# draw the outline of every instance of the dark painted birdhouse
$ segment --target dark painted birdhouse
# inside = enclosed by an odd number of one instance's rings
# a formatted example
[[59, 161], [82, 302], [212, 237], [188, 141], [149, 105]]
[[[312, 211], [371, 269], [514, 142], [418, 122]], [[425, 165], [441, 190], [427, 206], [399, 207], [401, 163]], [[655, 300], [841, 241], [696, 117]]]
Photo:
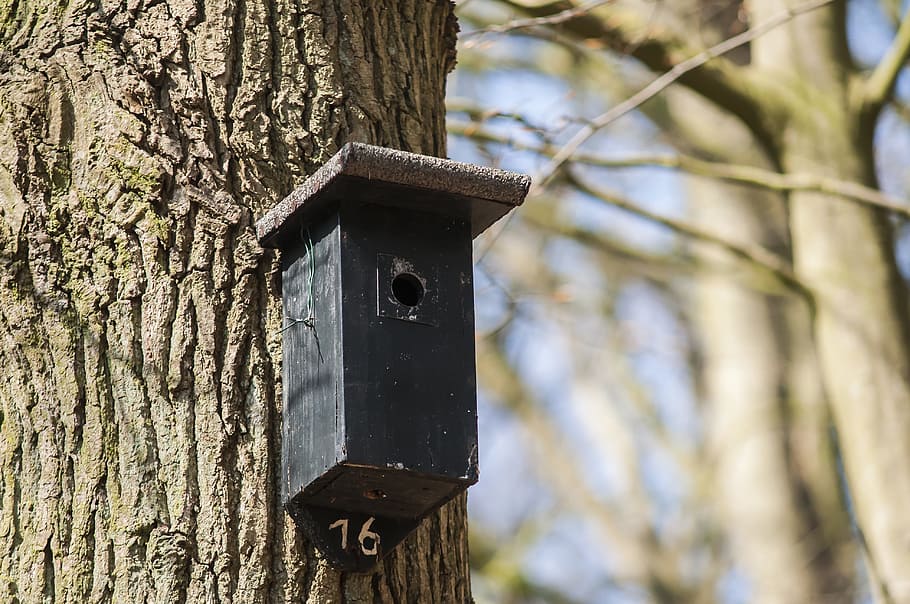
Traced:
[[362, 144], [348, 144], [256, 224], [261, 245], [281, 249], [283, 313], [283, 419], [281, 490], [287, 509], [332, 564], [347, 570], [367, 570], [419, 524], [421, 519], [477, 481], [477, 433], [471, 240], [523, 201], [531, 181], [524, 175]]

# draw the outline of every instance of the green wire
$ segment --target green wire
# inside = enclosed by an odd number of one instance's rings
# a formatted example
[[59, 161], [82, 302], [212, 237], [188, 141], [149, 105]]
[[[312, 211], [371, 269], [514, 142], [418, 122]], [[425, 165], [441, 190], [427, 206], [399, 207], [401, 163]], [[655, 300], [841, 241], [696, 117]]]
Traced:
[[315, 252], [309, 231], [307, 228], [305, 241], [307, 260], [307, 292], [306, 314], [304, 321], [308, 326], [312, 327], [315, 320], [314, 312], [315, 300], [315, 279], [316, 267]]

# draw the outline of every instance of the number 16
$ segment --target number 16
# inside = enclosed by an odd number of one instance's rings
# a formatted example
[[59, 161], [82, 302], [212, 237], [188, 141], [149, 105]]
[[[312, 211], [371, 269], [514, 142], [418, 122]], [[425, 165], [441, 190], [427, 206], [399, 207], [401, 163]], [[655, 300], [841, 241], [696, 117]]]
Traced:
[[[377, 555], [381, 539], [379, 534], [370, 530], [370, 529], [376, 517], [370, 517], [363, 525], [358, 535], [358, 540], [362, 551], [364, 555], [373, 556]], [[341, 528], [341, 549], [347, 550], [348, 532], [349, 519], [342, 518], [329, 525], [330, 530], [337, 528]], [[369, 548], [365, 545], [367, 540], [371, 540], [372, 544]]]

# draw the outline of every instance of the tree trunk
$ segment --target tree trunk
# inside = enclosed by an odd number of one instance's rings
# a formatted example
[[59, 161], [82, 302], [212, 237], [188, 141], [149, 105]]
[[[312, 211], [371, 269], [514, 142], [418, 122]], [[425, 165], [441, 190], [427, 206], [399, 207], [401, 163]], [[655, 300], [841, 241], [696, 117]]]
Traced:
[[[708, 248], [701, 253], [708, 261], [705, 274], [699, 278], [694, 307], [704, 361], [703, 374], [712, 459], [716, 472], [717, 499], [736, 563], [753, 584], [753, 601], [797, 604], [805, 602], [850, 602], [852, 566], [849, 526], [839, 493], [825, 398], [817, 389], [806, 397], [803, 391], [818, 382], [794, 383], [792, 365], [797, 362], [787, 347], [808, 336], [806, 313], [795, 313], [797, 302], [757, 292], [739, 262]], [[690, 186], [695, 213], [716, 229], [722, 223], [725, 235], [739, 241], [768, 241], [771, 222], [766, 209], [780, 204], [774, 195], [754, 193], [712, 181]], [[808, 377], [817, 377], [810, 359], [802, 366]]]
[[[717, 246], [695, 245], [695, 251], [701, 263], [691, 307], [702, 357], [701, 372], [708, 423], [710, 467], [716, 468], [717, 503], [736, 566], [750, 581], [754, 602], [850, 602], [855, 551], [839, 487], [828, 410], [814, 358], [805, 300], [787, 295], [785, 288], [775, 292], [761, 291], [768, 279]], [[694, 221], [707, 231], [739, 243], [764, 247], [785, 258], [788, 253], [785, 203], [779, 194], [692, 176], [688, 178], [689, 204]], [[736, 164], [773, 169], [746, 127], [691, 94], [677, 90], [665, 96], [679, 138], [707, 158], [721, 157]]]
[[454, 64], [455, 21], [449, 1], [347, 0], [204, 0], [54, 3], [36, 0], [0, 5], [0, 360], [5, 372], [0, 388], [0, 600], [16, 602], [470, 602], [464, 499], [460, 498], [431, 518], [371, 575], [346, 575], [330, 570], [301, 539], [276, 498], [280, 427], [280, 285], [276, 257], [257, 246], [253, 221], [345, 142], [354, 140], [431, 154], [445, 153], [443, 98], [446, 74]]
[[[849, 488], [866, 551], [870, 580], [881, 601], [910, 602], [910, 546], [910, 472], [906, 471], [910, 452], [910, 361], [905, 286], [895, 264], [890, 223], [883, 213], [823, 194], [796, 190], [791, 195], [791, 227], [796, 273], [814, 294], [815, 332], [826, 389], [832, 406]], [[755, 65], [773, 78], [786, 92], [787, 117], [779, 135], [780, 163], [784, 171], [845, 180], [875, 186], [871, 122], [865, 119], [856, 101], [859, 92], [841, 66], [849, 65], [845, 35], [845, 2], [805, 15], [754, 43]], [[757, 22], [795, 2], [777, 0], [751, 4]]]

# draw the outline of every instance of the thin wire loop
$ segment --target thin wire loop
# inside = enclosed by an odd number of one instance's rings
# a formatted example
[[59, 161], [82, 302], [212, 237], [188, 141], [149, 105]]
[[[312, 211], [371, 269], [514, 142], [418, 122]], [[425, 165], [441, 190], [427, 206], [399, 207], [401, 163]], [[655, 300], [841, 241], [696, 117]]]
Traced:
[[305, 317], [301, 318], [285, 317], [292, 322], [282, 328], [277, 332], [280, 334], [301, 323], [315, 332], [315, 284], [316, 264], [314, 247], [309, 230], [301, 226], [301, 230], [300, 235], [305, 247], [306, 269], [306, 287], [307, 295], [306, 300]]

